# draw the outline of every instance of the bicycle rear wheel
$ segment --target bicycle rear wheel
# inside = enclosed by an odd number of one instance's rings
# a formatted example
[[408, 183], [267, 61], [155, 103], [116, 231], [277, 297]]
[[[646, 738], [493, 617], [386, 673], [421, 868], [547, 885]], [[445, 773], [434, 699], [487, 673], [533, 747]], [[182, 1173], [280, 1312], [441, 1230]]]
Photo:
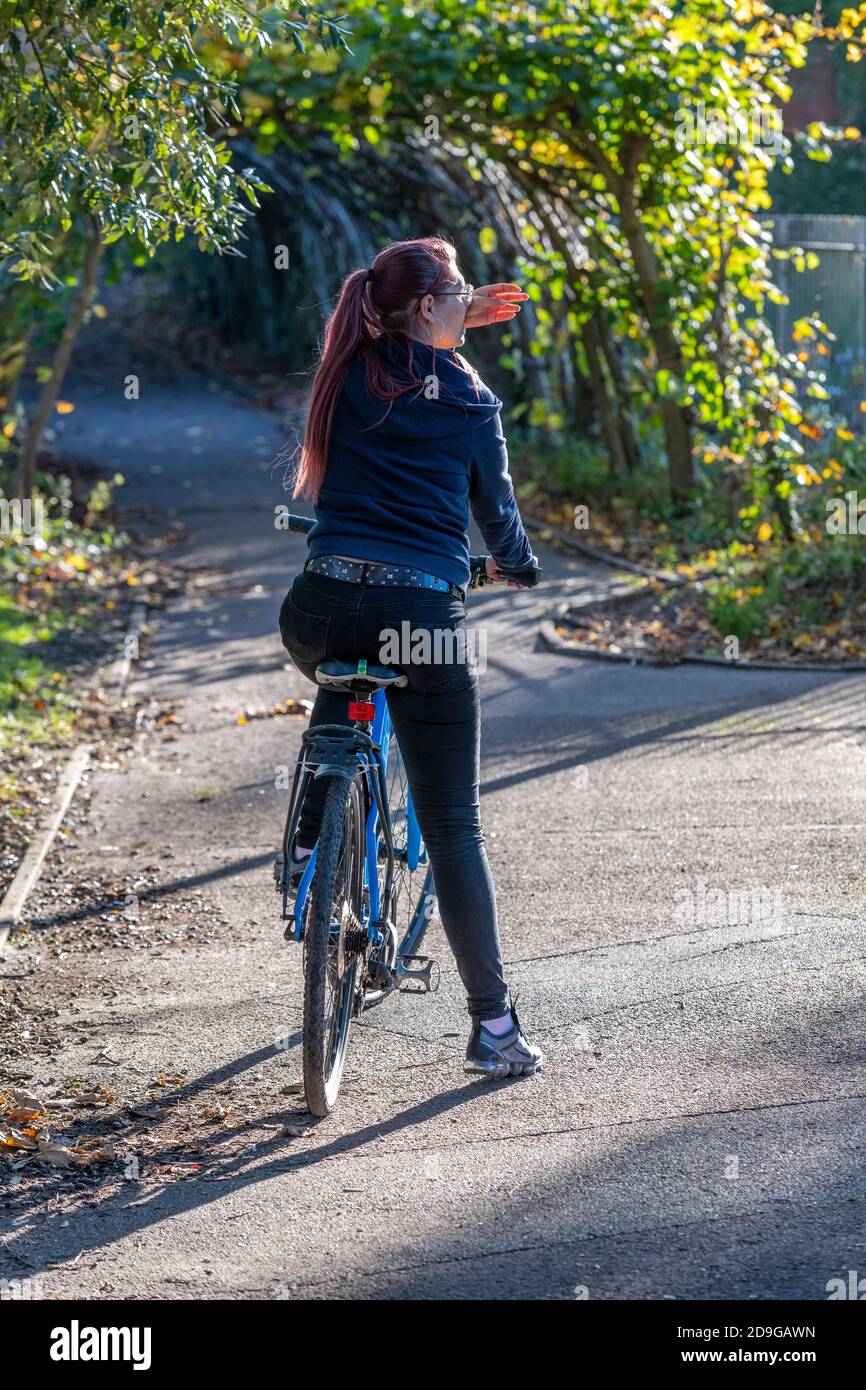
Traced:
[[351, 1026], [358, 1001], [359, 967], [364, 952], [358, 953], [363, 884], [364, 846], [361, 785], [358, 779], [331, 778], [328, 785], [320, 829], [316, 867], [310, 889], [310, 903], [304, 931], [304, 977], [303, 1074], [307, 1106], [314, 1115], [325, 1116], [335, 1108]]

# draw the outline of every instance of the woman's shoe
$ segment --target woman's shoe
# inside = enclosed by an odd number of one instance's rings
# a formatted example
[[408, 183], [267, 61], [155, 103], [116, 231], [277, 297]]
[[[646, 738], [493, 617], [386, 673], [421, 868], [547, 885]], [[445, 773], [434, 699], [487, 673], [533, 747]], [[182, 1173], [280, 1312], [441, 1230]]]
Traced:
[[524, 1036], [516, 1012], [516, 1000], [512, 1000], [510, 1006], [513, 1022], [512, 1028], [503, 1035], [497, 1036], [485, 1028], [482, 1022], [474, 1020], [467, 1048], [464, 1072], [484, 1075], [493, 1080], [503, 1079], [507, 1076], [530, 1075], [542, 1069], [544, 1060], [541, 1049], [529, 1043]]
[[295, 859], [294, 846], [290, 849], [289, 856], [289, 881], [293, 884], [299, 884], [309, 862], [309, 853], [299, 860]]

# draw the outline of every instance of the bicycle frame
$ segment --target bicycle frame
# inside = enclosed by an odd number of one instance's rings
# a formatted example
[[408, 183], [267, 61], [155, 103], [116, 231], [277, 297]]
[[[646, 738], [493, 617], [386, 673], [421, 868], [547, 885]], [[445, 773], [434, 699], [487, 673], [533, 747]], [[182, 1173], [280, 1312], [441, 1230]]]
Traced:
[[[291, 911], [288, 899], [292, 890], [289, 871], [291, 850], [307, 786], [314, 776], [340, 776], [352, 781], [360, 766], [367, 787], [369, 808], [365, 829], [364, 885], [366, 890], [362, 920], [373, 946], [381, 945], [390, 909], [394, 876], [394, 850], [386, 780], [390, 742], [393, 732], [385, 689], [377, 689], [370, 698], [376, 709], [370, 733], [358, 725], [321, 725], [307, 730], [302, 737], [302, 747], [295, 770], [282, 845], [282, 877], [277, 879], [278, 890], [282, 892], [282, 918], [290, 923], [290, 939], [301, 941], [309, 891], [315, 871], [318, 847], [314, 848], [298, 886]], [[412, 871], [427, 860], [410, 791], [407, 795], [407, 863]], [[384, 890], [380, 895], [378, 850], [380, 833], [385, 843], [387, 861]]]

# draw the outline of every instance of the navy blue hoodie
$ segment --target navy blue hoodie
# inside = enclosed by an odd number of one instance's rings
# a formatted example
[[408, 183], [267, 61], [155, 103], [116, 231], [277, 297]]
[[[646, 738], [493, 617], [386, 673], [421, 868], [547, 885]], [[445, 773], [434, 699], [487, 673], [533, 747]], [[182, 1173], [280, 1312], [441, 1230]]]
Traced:
[[360, 351], [351, 359], [334, 417], [329, 460], [315, 511], [316, 523], [308, 536], [309, 556], [336, 554], [415, 566], [465, 588], [470, 577], [468, 528], [470, 507], [489, 551], [503, 568], [531, 569], [535, 560], [519, 514], [508, 469], [506, 445], [499, 418], [502, 402], [482, 383], [477, 389], [450, 350], [433, 352], [426, 344], [412, 340], [413, 372], [409, 374], [407, 340], [398, 336], [380, 339], [377, 345], [398, 380], [435, 378], [438, 400], [425, 385], [406, 392], [391, 403], [368, 395]]

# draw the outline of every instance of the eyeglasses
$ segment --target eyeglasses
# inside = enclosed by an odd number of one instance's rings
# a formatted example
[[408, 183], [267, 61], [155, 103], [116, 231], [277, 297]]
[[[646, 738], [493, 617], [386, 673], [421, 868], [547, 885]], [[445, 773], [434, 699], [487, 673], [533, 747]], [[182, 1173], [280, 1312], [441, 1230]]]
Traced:
[[416, 301], [418, 303], [429, 293], [434, 297], [457, 296], [468, 307], [474, 297], [475, 287], [470, 284], [465, 284], [464, 286], [454, 289], [438, 291], [429, 290]]
[[458, 296], [464, 304], [468, 306], [471, 302], [474, 295], [474, 286], [467, 284], [461, 288], [437, 292], [433, 297], [443, 297], [449, 295]]

